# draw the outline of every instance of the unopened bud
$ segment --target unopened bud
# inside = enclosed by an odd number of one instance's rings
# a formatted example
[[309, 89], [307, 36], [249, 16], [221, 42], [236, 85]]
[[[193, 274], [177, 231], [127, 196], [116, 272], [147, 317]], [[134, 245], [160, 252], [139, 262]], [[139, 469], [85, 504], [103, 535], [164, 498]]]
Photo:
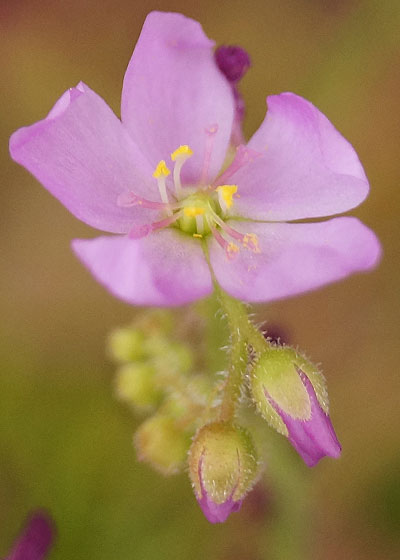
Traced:
[[312, 363], [290, 347], [271, 346], [259, 359], [252, 371], [250, 378], [251, 390], [257, 409], [268, 423], [279, 432], [287, 437], [308, 466], [313, 466], [323, 457], [327, 455], [336, 458], [340, 455], [341, 449], [328, 414], [329, 408], [326, 384], [322, 375]]
[[156, 373], [153, 367], [147, 363], [136, 362], [125, 364], [119, 368], [117, 372], [116, 385], [116, 392], [118, 397], [139, 409], [144, 410], [152, 409], [161, 401], [162, 394], [155, 381]]
[[244, 497], [252, 487], [257, 476], [258, 466], [255, 449], [250, 434], [243, 428], [223, 422], [216, 422], [204, 426], [198, 432], [193, 441], [189, 455], [189, 470], [190, 476], [197, 500], [208, 521], [212, 523], [224, 522], [231, 513], [239, 510]]
[[189, 372], [193, 367], [193, 354], [189, 347], [181, 342], [173, 341], [163, 338], [158, 337], [149, 339], [146, 344], [149, 352], [157, 361], [157, 366], [160, 371], [173, 372], [178, 372], [184, 374]]
[[135, 434], [134, 442], [138, 455], [139, 460], [149, 463], [154, 469], [165, 475], [170, 475], [178, 472], [182, 469], [186, 462], [190, 441], [188, 435], [178, 427], [174, 419], [168, 416], [161, 414], [157, 414], [147, 420], [140, 426]]
[[119, 328], [114, 330], [109, 337], [108, 345], [109, 347], [109, 351], [113, 359], [119, 362], [125, 362], [134, 361], [143, 358], [145, 354], [145, 350], [144, 345], [145, 341], [145, 337], [141, 329], [125, 327], [127, 328]]
[[224, 45], [217, 48], [215, 52], [215, 59], [218, 66], [229, 82], [234, 83], [238, 82], [244, 75], [250, 67], [251, 63], [249, 54], [241, 47], [233, 45], [228, 47]]

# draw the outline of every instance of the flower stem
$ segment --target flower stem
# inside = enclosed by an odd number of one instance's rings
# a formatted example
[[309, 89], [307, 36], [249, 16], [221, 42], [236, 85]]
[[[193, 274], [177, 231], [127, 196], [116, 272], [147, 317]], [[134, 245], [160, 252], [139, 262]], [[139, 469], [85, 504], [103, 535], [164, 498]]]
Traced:
[[211, 265], [207, 244], [203, 242], [203, 250], [209, 267], [213, 282], [216, 295], [227, 320], [231, 338], [230, 339], [231, 345], [230, 360], [227, 377], [224, 384], [223, 389], [222, 399], [220, 407], [220, 416], [221, 420], [229, 421], [233, 419], [240, 399], [243, 380], [249, 360], [249, 351], [251, 350], [256, 356], [267, 351], [270, 346], [262, 334], [252, 322], [250, 318], [245, 304], [229, 295], [222, 289], [217, 280]]
[[220, 419], [226, 421], [233, 419], [236, 411], [236, 406], [239, 401], [241, 393], [241, 387], [243, 375], [246, 369], [247, 363], [247, 347], [244, 339], [237, 333], [232, 335], [231, 346], [230, 363], [227, 377], [223, 389], [222, 401], [220, 407]]
[[230, 296], [217, 285], [215, 286], [221, 305], [226, 315], [230, 330], [232, 334], [236, 333], [236, 335], [245, 340], [246, 343], [251, 346], [253, 351], [258, 354], [263, 353], [268, 350], [269, 345], [263, 335], [252, 322], [247, 311], [246, 305]]
[[246, 372], [249, 359], [249, 346], [256, 355], [268, 349], [268, 344], [259, 330], [254, 326], [249, 317], [245, 304], [233, 298], [223, 291], [219, 285], [215, 282], [215, 288], [222, 308], [225, 314], [231, 335], [231, 340], [230, 361], [226, 380], [223, 389], [222, 401], [220, 407], [220, 416], [221, 420], [233, 420], [241, 394], [241, 388], [244, 376]]

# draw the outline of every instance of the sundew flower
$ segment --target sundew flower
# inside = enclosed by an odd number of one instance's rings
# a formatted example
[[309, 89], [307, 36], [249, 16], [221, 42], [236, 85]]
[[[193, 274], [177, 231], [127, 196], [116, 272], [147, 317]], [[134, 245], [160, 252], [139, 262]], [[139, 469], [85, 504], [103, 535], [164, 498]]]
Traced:
[[355, 151], [326, 118], [311, 103], [292, 93], [269, 96], [267, 116], [247, 145], [238, 145], [233, 161], [227, 166], [231, 138], [236, 122], [235, 98], [231, 84], [216, 64], [213, 52], [214, 43], [205, 36], [200, 24], [179, 14], [153, 12], [147, 17], [124, 79], [120, 121], [100, 97], [82, 82], [65, 92], [44, 120], [15, 132], [10, 141], [11, 157], [26, 168], [79, 219], [96, 228], [112, 234], [89, 240], [74, 240], [72, 245], [76, 254], [98, 280], [114, 295], [132, 304], [166, 306], [184, 304], [211, 294], [213, 287], [209, 263], [220, 286], [233, 297], [250, 302], [273, 300], [310, 290], [374, 266], [379, 256], [379, 244], [374, 234], [354, 217], [339, 217], [317, 223], [306, 223], [298, 221], [338, 214], [357, 206], [367, 196], [368, 182]]

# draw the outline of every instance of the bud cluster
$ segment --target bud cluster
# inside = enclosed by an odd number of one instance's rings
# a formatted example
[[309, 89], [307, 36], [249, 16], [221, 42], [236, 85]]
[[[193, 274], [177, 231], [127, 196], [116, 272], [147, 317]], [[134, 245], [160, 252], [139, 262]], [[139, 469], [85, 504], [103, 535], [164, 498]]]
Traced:
[[[172, 317], [168, 312], [154, 311], [137, 320], [134, 325], [117, 329], [110, 335], [108, 347], [110, 355], [119, 364], [116, 375], [116, 394], [119, 399], [127, 403], [138, 414], [148, 416], [135, 432], [134, 442], [139, 459], [149, 463], [158, 471], [167, 475], [179, 472], [185, 465], [190, 442], [191, 431], [196, 428], [192, 426], [191, 409], [196, 406], [194, 400], [200, 400], [198, 391], [193, 391], [191, 385], [197, 383], [196, 390], [199, 383], [197, 378], [187, 376], [193, 365], [193, 354], [189, 346], [179, 341], [170, 339], [172, 327]], [[192, 393], [196, 395], [196, 399], [192, 399]]]
[[262, 464], [254, 442], [256, 427], [248, 413], [251, 404], [270, 426], [287, 438], [308, 466], [313, 466], [324, 456], [339, 457], [341, 449], [328, 414], [328, 398], [325, 380], [320, 370], [298, 351], [265, 338], [248, 319], [242, 320], [240, 304], [227, 300], [226, 307], [230, 313], [231, 326], [240, 321], [240, 328], [233, 331], [231, 336], [230, 361], [225, 380], [215, 380], [208, 372], [200, 371], [194, 356], [194, 346], [172, 337], [173, 316], [169, 312], [159, 311], [149, 312], [132, 326], [115, 330], [109, 338], [109, 352], [118, 363], [116, 379], [116, 394], [136, 412], [146, 417], [136, 431], [134, 441], [138, 457], [162, 474], [169, 475], [180, 472], [187, 466], [196, 498], [206, 517], [212, 523], [224, 522], [231, 513], [239, 510], [244, 498], [258, 479]]

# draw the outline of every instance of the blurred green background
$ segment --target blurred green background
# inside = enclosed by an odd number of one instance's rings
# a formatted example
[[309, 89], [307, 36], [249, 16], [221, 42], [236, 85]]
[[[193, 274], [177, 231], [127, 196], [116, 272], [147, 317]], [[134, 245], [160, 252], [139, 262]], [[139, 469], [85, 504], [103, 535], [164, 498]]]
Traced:
[[[400, 125], [399, 110], [400, 74], [400, 3], [396, 0], [259, 0], [255, 2], [202, 0], [139, 2], [135, 0], [0, 0], [2, 121], [1, 126], [2, 213], [0, 299], [2, 311], [0, 353], [0, 556], [5, 556], [29, 509], [40, 505], [50, 509], [56, 520], [59, 538], [51, 556], [54, 560], [157, 559], [264, 560], [300, 558], [294, 551], [306, 528], [310, 531], [308, 559], [397, 559], [400, 553], [399, 352], [398, 334]], [[355, 213], [378, 233], [385, 251], [380, 268], [316, 292], [257, 309], [258, 317], [288, 330], [291, 340], [323, 366], [329, 383], [332, 417], [344, 450], [340, 461], [326, 459], [309, 471], [287, 445], [280, 452], [289, 454], [294, 467], [285, 471], [272, 463], [267, 474], [267, 489], [256, 490], [241, 511], [220, 527], [208, 525], [195, 502], [186, 475], [166, 480], [136, 460], [131, 441], [135, 419], [112, 395], [113, 365], [107, 361], [104, 348], [107, 331], [130, 321], [136, 310], [115, 300], [97, 285], [69, 251], [70, 238], [94, 236], [94, 232], [74, 218], [23, 169], [12, 163], [8, 156], [7, 139], [15, 129], [43, 118], [63, 91], [82, 79], [105, 98], [118, 114], [123, 75], [146, 14], [153, 9], [180, 11], [200, 21], [208, 35], [221, 44], [240, 44], [250, 52], [254, 65], [241, 85], [248, 109], [245, 129], [249, 136], [263, 119], [266, 94], [293, 91], [308, 98], [320, 108], [357, 149], [371, 182], [371, 196]], [[292, 512], [303, 514], [304, 527], [292, 527]]]

